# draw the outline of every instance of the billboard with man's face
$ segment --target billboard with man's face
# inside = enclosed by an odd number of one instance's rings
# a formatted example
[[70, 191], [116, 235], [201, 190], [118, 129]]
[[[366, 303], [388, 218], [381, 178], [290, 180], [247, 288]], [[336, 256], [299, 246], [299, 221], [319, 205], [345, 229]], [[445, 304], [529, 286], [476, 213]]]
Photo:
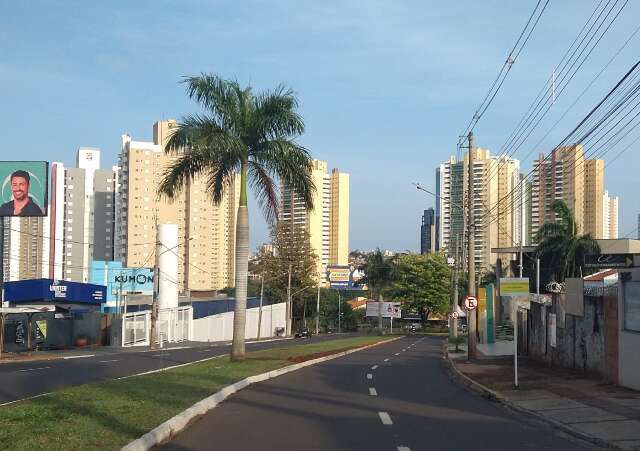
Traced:
[[10, 216], [31, 217], [46, 216], [48, 200], [48, 162], [36, 161], [0, 161], [0, 217]]

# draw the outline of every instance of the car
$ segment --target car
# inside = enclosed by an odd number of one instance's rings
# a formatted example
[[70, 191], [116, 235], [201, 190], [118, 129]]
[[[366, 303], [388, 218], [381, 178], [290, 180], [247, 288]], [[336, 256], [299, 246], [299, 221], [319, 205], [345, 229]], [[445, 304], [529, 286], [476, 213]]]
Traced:
[[311, 337], [311, 333], [308, 328], [302, 328], [295, 333], [295, 338], [309, 338]]

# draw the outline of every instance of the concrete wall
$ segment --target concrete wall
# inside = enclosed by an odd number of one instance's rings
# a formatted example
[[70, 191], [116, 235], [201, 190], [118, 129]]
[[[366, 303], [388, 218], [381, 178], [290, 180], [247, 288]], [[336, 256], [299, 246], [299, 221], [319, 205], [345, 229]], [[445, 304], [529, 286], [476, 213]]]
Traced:
[[[619, 384], [633, 389], [640, 390], [640, 360], [637, 356], [640, 349], [640, 332], [625, 330], [624, 303], [625, 291], [625, 280], [619, 283], [618, 311], [619, 329], [618, 345], [619, 343]], [[635, 282], [640, 281], [640, 269], [633, 269], [628, 272], [622, 273], [620, 278]]]
[[[553, 305], [548, 308], [533, 302], [527, 318], [528, 328], [528, 353], [531, 358], [549, 365], [575, 369], [603, 377], [607, 374], [605, 354], [605, 309], [605, 302], [608, 298], [584, 296], [584, 316], [576, 316], [562, 313], [558, 296], [554, 294]], [[549, 338], [549, 316], [552, 312], [556, 314], [556, 346], [552, 347]], [[607, 302], [615, 302], [610, 297]]]
[[[205, 342], [210, 341], [227, 341], [232, 339], [234, 312], [228, 312], [222, 314], [214, 315], [198, 319], [193, 321], [193, 340]], [[284, 303], [280, 303], [263, 307], [260, 338], [271, 337], [275, 336], [275, 332], [276, 328], [285, 328], [285, 321], [286, 307]], [[245, 339], [257, 338], [259, 308], [247, 309], [247, 314], [245, 334]]]

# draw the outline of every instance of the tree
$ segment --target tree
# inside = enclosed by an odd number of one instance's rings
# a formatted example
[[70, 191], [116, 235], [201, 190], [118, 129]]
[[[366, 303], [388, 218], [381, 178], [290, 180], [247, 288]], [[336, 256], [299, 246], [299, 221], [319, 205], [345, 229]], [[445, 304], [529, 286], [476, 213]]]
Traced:
[[274, 252], [261, 255], [260, 262], [260, 271], [263, 271], [265, 279], [265, 292], [270, 298], [282, 302], [287, 301], [289, 282], [289, 267], [291, 267], [291, 290], [292, 296], [291, 317], [304, 317], [307, 300], [316, 293], [317, 282], [317, 257], [311, 246], [308, 233], [304, 227], [292, 226], [291, 221], [281, 221], [272, 228], [271, 235]]
[[536, 237], [538, 243], [537, 254], [541, 259], [546, 267], [550, 267], [553, 278], [560, 282], [569, 277], [582, 277], [581, 266], [584, 261], [584, 256], [589, 253], [600, 254], [600, 248], [597, 242], [588, 234], [578, 236], [576, 223], [573, 213], [563, 200], [555, 200], [552, 205], [552, 209], [558, 217], [559, 221], [545, 223], [539, 230]]
[[402, 302], [405, 309], [417, 311], [426, 322], [431, 313], [446, 313], [448, 309], [450, 284], [450, 269], [443, 254], [439, 253], [429, 253], [427, 254], [404, 254], [397, 256], [394, 263], [397, 269], [397, 277], [390, 290], [393, 298]]
[[254, 95], [250, 87], [242, 89], [238, 83], [210, 74], [184, 78], [188, 96], [203, 106], [204, 113], [184, 116], [165, 145], [165, 152], [178, 156], [167, 169], [159, 186], [159, 194], [173, 198], [191, 178], [202, 176], [206, 178], [208, 190], [215, 205], [220, 203], [226, 189], [239, 172], [240, 176], [240, 195], [236, 226], [235, 249], [235, 294], [234, 325], [231, 360], [242, 360], [245, 356], [245, 335], [249, 234], [247, 184], [251, 185], [269, 223], [274, 223], [278, 216], [278, 204], [276, 178], [296, 191], [307, 209], [312, 209], [315, 187], [311, 176], [312, 160], [309, 152], [295, 141], [304, 131], [304, 122], [297, 112], [298, 102], [293, 92], [282, 85], [271, 91]]
[[378, 247], [376, 251], [366, 257], [366, 261], [363, 269], [365, 274], [360, 283], [366, 284], [371, 292], [372, 298], [378, 297], [378, 328], [380, 333], [382, 333], [382, 291], [386, 288], [393, 282], [396, 276], [396, 272], [393, 263], [390, 258], [386, 258]]

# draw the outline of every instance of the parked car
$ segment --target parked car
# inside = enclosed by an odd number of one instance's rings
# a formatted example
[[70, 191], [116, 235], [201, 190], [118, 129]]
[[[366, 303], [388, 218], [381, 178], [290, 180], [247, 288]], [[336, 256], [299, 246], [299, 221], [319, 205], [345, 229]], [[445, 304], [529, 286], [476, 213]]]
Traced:
[[299, 329], [295, 334], [295, 338], [309, 338], [311, 337], [311, 333], [308, 328], [301, 328], [303, 329]]

